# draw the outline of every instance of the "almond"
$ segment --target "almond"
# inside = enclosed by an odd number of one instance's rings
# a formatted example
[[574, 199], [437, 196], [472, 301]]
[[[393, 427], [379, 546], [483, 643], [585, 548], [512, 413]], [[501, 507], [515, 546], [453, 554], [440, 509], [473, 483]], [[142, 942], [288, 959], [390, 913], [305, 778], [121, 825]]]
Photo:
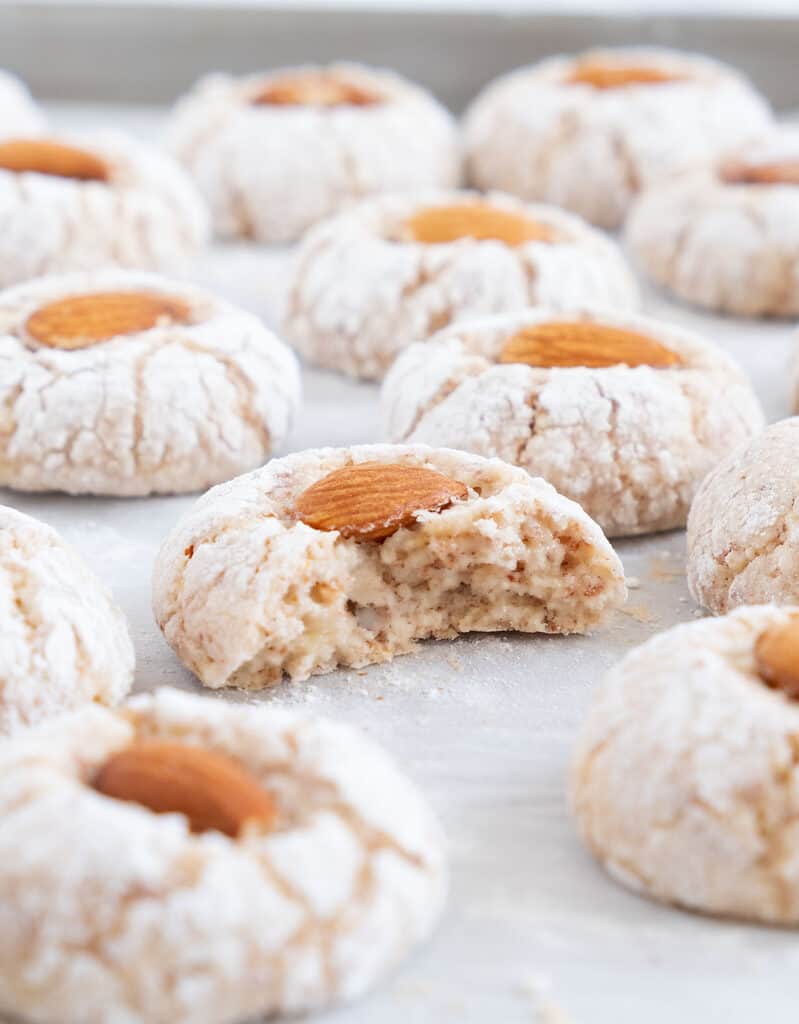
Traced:
[[342, 468], [327, 475], [300, 494], [295, 507], [299, 519], [318, 530], [339, 531], [342, 536], [360, 541], [383, 540], [401, 528], [412, 526], [419, 511], [441, 511], [456, 501], [466, 499], [469, 491], [464, 484], [430, 469], [407, 465], [368, 462]]
[[123, 801], [138, 803], [156, 813], [180, 813], [187, 817], [192, 832], [214, 830], [236, 837], [247, 823], [254, 822], [264, 829], [273, 825], [277, 812], [275, 800], [254, 777], [227, 756], [198, 747], [172, 741], [142, 740], [112, 755], [99, 770], [93, 782], [94, 788], [105, 796]]
[[44, 139], [19, 139], [0, 142], [0, 169], [18, 173], [28, 172], [74, 179], [82, 181], [107, 181], [110, 176], [110, 169], [103, 159], [93, 153], [65, 144]]
[[799, 160], [788, 160], [780, 162], [756, 163], [749, 164], [742, 161], [730, 161], [722, 167], [721, 174], [722, 179], [725, 183], [733, 185], [767, 185], [776, 184], [799, 185]]
[[783, 623], [771, 626], [761, 633], [756, 642], [754, 652], [756, 668], [761, 678], [768, 686], [781, 691], [788, 697], [795, 700], [799, 699], [799, 614], [795, 614]]
[[145, 331], [162, 324], [175, 322], [186, 323], [190, 317], [190, 311], [186, 303], [179, 299], [161, 295], [142, 292], [100, 292], [69, 297], [44, 305], [30, 315], [26, 323], [27, 333], [41, 344], [64, 350], [81, 349], [118, 336]]
[[500, 241], [509, 246], [515, 247], [530, 242], [554, 242], [558, 236], [554, 228], [517, 212], [500, 208], [484, 202], [475, 202], [423, 208], [418, 211], [405, 222], [401, 235], [403, 239], [426, 244], [446, 244], [465, 238]]
[[649, 366], [659, 368], [681, 365], [681, 360], [678, 354], [651, 338], [633, 331], [586, 321], [544, 322], [525, 327], [506, 342], [499, 356], [499, 363], [520, 363], [538, 367], [582, 367], [599, 368], [623, 364], [629, 366]]
[[265, 86], [252, 100], [253, 105], [268, 105], [287, 106], [302, 105], [322, 107], [349, 106], [366, 106], [378, 103], [382, 100], [378, 94], [363, 87], [325, 73], [306, 73], [287, 76], [274, 80]]
[[683, 76], [664, 69], [650, 66], [605, 62], [598, 60], [586, 60], [577, 63], [566, 78], [567, 83], [587, 85], [600, 90], [605, 90], [645, 84], [660, 84], [680, 80]]

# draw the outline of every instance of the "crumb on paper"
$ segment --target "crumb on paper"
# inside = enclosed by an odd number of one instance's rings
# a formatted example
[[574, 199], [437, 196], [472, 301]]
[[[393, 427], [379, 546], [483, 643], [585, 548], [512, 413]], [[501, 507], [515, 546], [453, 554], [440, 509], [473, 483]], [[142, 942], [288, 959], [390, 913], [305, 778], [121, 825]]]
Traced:
[[518, 987], [520, 993], [529, 1000], [532, 1012], [532, 1021], [536, 1024], [574, 1024], [572, 1018], [552, 999], [552, 985], [549, 977], [532, 973], [520, 980]]
[[649, 608], [644, 605], [628, 605], [620, 609], [621, 613], [638, 622], [644, 624], [651, 624], [655, 623], [659, 620], [659, 616]]
[[445, 659], [452, 669], [456, 671], [461, 671], [463, 668], [463, 662], [453, 651], [447, 654]]
[[635, 590], [640, 589], [641, 585], [640, 578], [636, 576], [626, 576], [625, 580], [627, 588], [630, 590]]
[[676, 579], [686, 575], [686, 570], [683, 565], [677, 564], [667, 555], [669, 554], [651, 557], [647, 574], [651, 579], [662, 582], [672, 582]]

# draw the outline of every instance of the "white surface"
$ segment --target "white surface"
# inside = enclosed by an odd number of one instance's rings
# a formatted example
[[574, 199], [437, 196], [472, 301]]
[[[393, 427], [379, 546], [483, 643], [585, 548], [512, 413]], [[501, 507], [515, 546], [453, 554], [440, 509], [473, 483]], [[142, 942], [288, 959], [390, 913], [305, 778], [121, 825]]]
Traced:
[[[799, 944], [794, 933], [706, 919], [654, 905], [630, 894], [605, 876], [578, 844], [565, 805], [565, 775], [574, 734], [602, 671], [628, 649], [657, 630], [698, 614], [686, 591], [683, 567], [684, 538], [681, 532], [617, 544], [629, 575], [640, 579], [626, 609], [607, 630], [586, 638], [495, 636], [426, 644], [419, 653], [363, 672], [341, 672], [278, 688], [259, 697], [231, 694], [229, 699], [283, 703], [357, 723], [383, 743], [425, 790], [442, 818], [451, 843], [453, 881], [448, 910], [434, 941], [370, 998], [323, 1017], [336, 1024], [527, 1024], [563, 1020], [551, 1012], [552, 1001], [577, 1024], [672, 1024], [676, 1020], [714, 1024], [795, 1021]], [[193, 499], [99, 500], [0, 493], [0, 500], [49, 522], [75, 544], [112, 589], [129, 617], [138, 655], [137, 690], [168, 684], [199, 689], [167, 647], [153, 624], [149, 606], [149, 570], [160, 538]], [[752, 324], [697, 315], [650, 295], [648, 311], [704, 331], [747, 366], [771, 421], [789, 413], [785, 365], [796, 342], [789, 326]], [[380, 440], [376, 386], [354, 384], [331, 374], [305, 371], [305, 407], [285, 449]], [[212, 254], [198, 274], [234, 299], [268, 310], [276, 285], [273, 260], [262, 251], [236, 248]], [[141, 115], [135, 125], [148, 131], [152, 120]], [[73, 123], [83, 115], [72, 111], [60, 119]], [[542, 977], [551, 994], [539, 1000]]]

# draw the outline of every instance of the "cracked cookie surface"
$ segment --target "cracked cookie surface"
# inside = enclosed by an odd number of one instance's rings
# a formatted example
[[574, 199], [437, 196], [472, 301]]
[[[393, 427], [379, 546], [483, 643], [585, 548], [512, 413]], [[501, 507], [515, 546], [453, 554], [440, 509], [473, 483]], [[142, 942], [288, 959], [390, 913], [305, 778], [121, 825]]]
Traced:
[[[263, 1015], [302, 1013], [359, 996], [429, 935], [439, 916], [447, 889], [444, 844], [440, 827], [422, 797], [381, 749], [351, 727], [274, 707], [235, 706], [170, 690], [137, 697], [115, 712], [94, 707], [48, 724], [0, 750], [0, 1006], [43, 1024], [77, 1019], [86, 1024], [173, 1022], [177, 1024], [230, 1024]], [[268, 828], [252, 824], [235, 839], [215, 830], [192, 834], [183, 814], [157, 814], [140, 805], [102, 795], [91, 785], [104, 763], [137, 741], [179, 743], [231, 758], [274, 797], [278, 814]]]
[[47, 525], [5, 506], [0, 506], [0, 734], [9, 734], [63, 712], [91, 702], [114, 705], [127, 694], [133, 679], [134, 653], [124, 616], [105, 588], [74, 549]]
[[211, 206], [215, 229], [220, 236], [248, 238], [266, 242], [292, 242], [314, 223], [362, 197], [386, 191], [455, 186], [460, 182], [460, 156], [454, 119], [429, 93], [395, 74], [351, 64], [338, 64], [327, 67], [288, 68], [238, 79], [217, 74], [203, 78], [177, 106], [167, 134], [171, 150], [190, 171]]
[[[603, 622], [626, 598], [622, 565], [598, 526], [574, 503], [558, 494], [549, 484], [499, 460], [424, 446], [363, 445], [351, 448], [308, 450], [271, 462], [266, 467], [210, 490], [181, 520], [161, 547], [154, 569], [154, 613], [166, 639], [186, 665], [211, 689], [228, 685], [256, 689], [279, 683], [285, 674], [298, 680], [342, 665], [360, 667], [411, 651], [419, 639], [452, 637], [467, 631], [584, 632]], [[446, 494], [393, 521], [390, 535], [346, 537], [331, 523], [317, 530], [298, 517], [298, 499], [331, 474], [362, 465], [404, 467], [439, 485], [443, 475]], [[355, 510], [367, 504], [368, 490], [351, 504]]]
[[771, 602], [799, 605], [799, 416], [769, 426], [761, 435], [731, 453], [704, 480], [690, 510], [687, 534], [689, 588], [696, 600], [715, 614], [724, 613], [739, 605]]
[[[684, 526], [693, 495], [703, 477], [736, 443], [743, 442], [764, 427], [763, 413], [745, 376], [722, 351], [695, 334], [648, 318], [594, 313], [562, 313], [539, 310], [479, 319], [450, 327], [426, 343], [413, 345], [399, 356], [384, 382], [381, 403], [388, 436], [392, 441], [457, 447], [486, 456], [498, 456], [548, 480], [557, 490], [579, 503], [610, 537]], [[556, 362], [574, 329], [588, 336], [580, 355], [595, 362], [606, 335], [632, 339], [627, 347], [645, 352], [656, 343], [679, 362], [665, 366], [609, 364], [605, 366], [548, 365], [548, 350]], [[542, 343], [540, 365], [528, 365], [504, 354], [513, 340], [532, 336], [543, 328], [557, 328], [557, 336]]]
[[768, 687], [758, 673], [755, 650], [759, 636], [770, 627], [782, 625], [798, 611], [767, 606], [742, 608], [725, 617], [682, 625], [662, 633], [628, 654], [606, 677], [581, 733], [572, 772], [571, 799], [580, 833], [588, 848], [616, 879], [649, 897], [701, 911], [791, 925], [799, 925], [799, 703]]
[[465, 119], [465, 142], [469, 180], [480, 188], [498, 188], [530, 200], [546, 201], [562, 206], [605, 228], [619, 227], [636, 192], [658, 177], [690, 166], [765, 129], [772, 119], [767, 105], [746, 80], [730, 68], [706, 57], [659, 48], [625, 48], [590, 51], [578, 56], [558, 56], [507, 74], [489, 85], [473, 103]]
[[2, 125], [2, 135], [7, 136], [40, 132], [44, 129], [45, 121], [43, 114], [34, 102], [26, 86], [18, 77], [0, 69], [0, 125]]
[[530, 205], [506, 195], [456, 191], [387, 196], [365, 202], [309, 231], [295, 254], [284, 320], [287, 337], [310, 363], [365, 378], [382, 378], [398, 353], [413, 342], [422, 341], [454, 321], [536, 305], [558, 308], [597, 306], [626, 310], [638, 306], [637, 286], [616, 245], [578, 218], [552, 207]]
[[[285, 438], [299, 403], [299, 374], [294, 354], [253, 315], [196, 287], [141, 272], [116, 270], [39, 279], [0, 293], [0, 483], [20, 490], [129, 495], [199, 490], [262, 463]], [[104, 335], [97, 340], [80, 333], [94, 330]], [[145, 302], [145, 320], [136, 324]], [[117, 323], [121, 333], [108, 335]]]

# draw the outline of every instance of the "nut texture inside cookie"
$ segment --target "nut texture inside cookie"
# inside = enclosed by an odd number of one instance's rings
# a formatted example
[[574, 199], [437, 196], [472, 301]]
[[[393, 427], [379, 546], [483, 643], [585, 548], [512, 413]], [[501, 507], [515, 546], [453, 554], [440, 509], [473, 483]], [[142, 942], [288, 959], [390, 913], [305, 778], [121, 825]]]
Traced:
[[66, 350], [82, 349], [119, 336], [146, 331], [161, 325], [189, 322], [191, 312], [186, 302], [175, 297], [131, 291], [127, 292], [107, 292], [70, 296], [42, 306], [28, 318], [25, 325], [28, 334], [43, 345]]
[[607, 367], [620, 364], [631, 366], [671, 367], [682, 363], [679, 355], [654, 339], [633, 331], [601, 324], [577, 321], [561, 321], [536, 324], [523, 329], [508, 340], [499, 356], [499, 363], [520, 363], [532, 366], [547, 367]]
[[760, 163], [748, 163], [738, 160], [728, 162], [723, 165], [720, 173], [723, 181], [728, 184], [735, 185], [773, 185], [778, 184], [799, 185], [799, 159]]
[[588, 85], [599, 90], [622, 88], [639, 85], [655, 85], [677, 81], [684, 77], [677, 72], [660, 67], [610, 62], [588, 59], [577, 62], [565, 79], [566, 83]]
[[40, 139], [20, 139], [6, 141], [0, 144], [0, 169], [18, 173], [35, 173], [84, 181], [106, 182], [110, 176], [110, 169], [103, 159], [90, 151], [55, 141]]
[[799, 614], [785, 621], [771, 626], [758, 637], [755, 646], [755, 658], [758, 671], [761, 677], [769, 686], [782, 692], [793, 700], [799, 700]]
[[379, 463], [363, 463], [336, 470], [307, 489], [297, 499], [296, 508], [299, 518], [308, 525], [321, 530], [336, 530], [344, 537], [367, 541], [383, 540], [398, 530], [412, 525], [420, 511], [440, 511], [468, 497], [468, 488], [459, 482], [427, 468]]
[[405, 222], [403, 235], [411, 240], [425, 244], [448, 244], [464, 238], [499, 241], [514, 248], [531, 241], [550, 242], [558, 235], [552, 225], [538, 222], [518, 212], [504, 210], [486, 203], [463, 203], [421, 209]]
[[353, 106], [369, 106], [382, 102], [383, 98], [377, 91], [371, 90], [341, 77], [320, 72], [290, 75], [272, 80], [254, 96], [251, 102], [256, 105], [293, 106], [304, 105], [322, 107]]

